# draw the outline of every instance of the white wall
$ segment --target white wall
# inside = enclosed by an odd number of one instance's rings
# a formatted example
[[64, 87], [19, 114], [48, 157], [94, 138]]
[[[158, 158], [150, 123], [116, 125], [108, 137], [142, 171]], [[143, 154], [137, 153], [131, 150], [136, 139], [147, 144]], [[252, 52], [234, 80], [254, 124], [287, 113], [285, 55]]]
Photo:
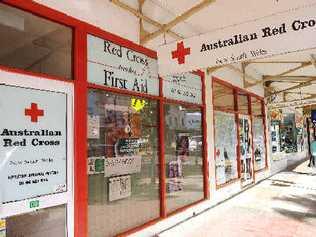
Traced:
[[[47, 6], [64, 13], [68, 15], [86, 22], [96, 26], [104, 30], [120, 36], [124, 38], [132, 41], [139, 44], [139, 20], [135, 16], [128, 12], [123, 10], [112, 3], [108, 0], [66, 0], [68, 1], [60, 0], [36, 0], [34, 1], [46, 6]], [[134, 1], [129, 1], [129, 5], [135, 7], [137, 0], [132, 0]]]

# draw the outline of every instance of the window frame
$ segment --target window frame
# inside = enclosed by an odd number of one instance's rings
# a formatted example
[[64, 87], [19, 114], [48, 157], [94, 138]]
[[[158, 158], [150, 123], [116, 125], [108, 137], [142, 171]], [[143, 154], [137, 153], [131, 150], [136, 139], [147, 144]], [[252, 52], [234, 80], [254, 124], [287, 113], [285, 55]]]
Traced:
[[[253, 177], [253, 182], [256, 182], [256, 174], [260, 172], [265, 171], [269, 168], [268, 165], [267, 144], [266, 123], [266, 116], [264, 102], [264, 98], [260, 96], [241, 88], [234, 85], [217, 77], [212, 76], [212, 104], [213, 128], [214, 126], [213, 133], [213, 138], [215, 142], [215, 111], [219, 111], [228, 113], [235, 114], [235, 120], [237, 131], [236, 135], [237, 137], [237, 166], [238, 178], [229, 181], [223, 184], [218, 185], [216, 181], [216, 190], [221, 189], [233, 183], [241, 181], [241, 172], [240, 168], [241, 160], [240, 151], [239, 128], [238, 130], [239, 122], [239, 115], [245, 115], [249, 116], [251, 124], [252, 148], [254, 151], [253, 134], [253, 118], [257, 116], [262, 116], [263, 121], [264, 133], [265, 157], [265, 167], [259, 170], [255, 171], [254, 168], [254, 152], [252, 152]], [[233, 93], [234, 101], [234, 110], [229, 110], [217, 108], [214, 104], [214, 83], [216, 83], [226, 87], [232, 89]], [[238, 95], [241, 93], [247, 96], [248, 104], [248, 113], [243, 113], [239, 112], [238, 103]], [[252, 115], [252, 110], [251, 97], [255, 98], [261, 102], [261, 107], [262, 115]], [[214, 150], [214, 160], [215, 158], [215, 148]], [[216, 171], [215, 173], [215, 181], [216, 179]]]

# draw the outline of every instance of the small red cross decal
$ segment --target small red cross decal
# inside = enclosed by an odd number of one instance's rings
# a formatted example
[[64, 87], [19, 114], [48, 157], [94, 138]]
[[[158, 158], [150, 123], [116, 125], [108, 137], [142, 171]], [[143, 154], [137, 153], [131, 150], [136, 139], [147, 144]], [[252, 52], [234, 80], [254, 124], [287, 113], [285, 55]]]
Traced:
[[35, 103], [31, 103], [31, 108], [28, 109], [27, 107], [25, 110], [25, 116], [30, 116], [31, 118], [31, 122], [38, 122], [38, 117], [40, 116], [44, 116], [44, 110], [38, 109], [38, 105]]
[[177, 58], [178, 60], [178, 64], [184, 64], [185, 62], [185, 56], [190, 54], [190, 48], [184, 48], [184, 44], [183, 41], [177, 43], [177, 49], [174, 51], [172, 51], [172, 59], [173, 59]]

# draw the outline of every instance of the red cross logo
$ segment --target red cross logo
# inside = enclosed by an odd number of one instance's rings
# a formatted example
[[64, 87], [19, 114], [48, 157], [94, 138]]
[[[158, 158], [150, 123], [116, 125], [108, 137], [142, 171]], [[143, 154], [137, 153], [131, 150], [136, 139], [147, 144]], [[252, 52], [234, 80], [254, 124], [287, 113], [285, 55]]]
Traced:
[[38, 109], [38, 107], [37, 103], [31, 103], [31, 108], [28, 109], [27, 107], [25, 110], [25, 116], [30, 116], [31, 118], [31, 122], [38, 122], [38, 117], [40, 116], [44, 116], [44, 110]]
[[184, 48], [184, 44], [183, 41], [177, 43], [177, 49], [174, 51], [172, 51], [172, 59], [173, 59], [177, 58], [178, 60], [178, 64], [184, 64], [185, 62], [185, 57], [186, 55], [190, 55], [190, 48]]

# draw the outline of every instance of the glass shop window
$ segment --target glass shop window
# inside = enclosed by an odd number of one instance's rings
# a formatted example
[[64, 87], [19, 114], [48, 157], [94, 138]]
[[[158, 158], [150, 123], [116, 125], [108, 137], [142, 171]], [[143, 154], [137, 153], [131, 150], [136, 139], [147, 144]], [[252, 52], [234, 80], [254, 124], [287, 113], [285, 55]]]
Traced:
[[34, 72], [71, 79], [72, 77], [72, 29], [68, 27], [49, 21], [24, 11], [8, 6], [4, 4], [0, 4], [0, 46], [0, 65], [22, 69], [28, 71]]
[[237, 145], [238, 147], [237, 138], [237, 130], [236, 125], [235, 114], [218, 111], [214, 111], [214, 116], [215, 142], [215, 154], [216, 176], [216, 184], [221, 185], [238, 178], [237, 157]]
[[89, 227], [89, 236], [94, 237], [105, 236], [103, 237], [113, 236], [143, 224], [159, 217], [160, 211], [159, 178], [158, 139], [158, 126], [157, 117], [158, 105], [156, 101], [128, 96], [109, 93], [103, 91], [90, 89], [88, 97], [88, 159], [87, 163], [88, 167], [89, 203], [88, 209]]
[[216, 82], [213, 82], [213, 93], [214, 105], [215, 109], [222, 110], [228, 110], [233, 111], [234, 109], [234, 92], [232, 88], [228, 87]]
[[165, 104], [165, 158], [166, 164], [165, 168], [166, 176], [166, 198], [167, 214], [177, 209], [201, 200], [204, 198], [203, 177], [203, 144], [202, 121], [202, 113], [200, 108], [189, 108], [179, 105]]
[[237, 96], [238, 112], [244, 114], [249, 114], [250, 110], [249, 112], [249, 108], [248, 104], [249, 106], [248, 98], [247, 94], [243, 94], [242, 92], [239, 92]]
[[9, 237], [44, 237], [67, 237], [66, 222], [66, 206], [64, 205], [59, 206], [48, 208], [38, 210], [34, 212], [8, 217], [2, 220], [5, 226], [5, 233], [0, 229], [0, 236]]
[[262, 104], [263, 105], [262, 101], [257, 98], [253, 97], [251, 97], [251, 103], [252, 115], [257, 116], [258, 116], [262, 117], [263, 115], [263, 108]]

